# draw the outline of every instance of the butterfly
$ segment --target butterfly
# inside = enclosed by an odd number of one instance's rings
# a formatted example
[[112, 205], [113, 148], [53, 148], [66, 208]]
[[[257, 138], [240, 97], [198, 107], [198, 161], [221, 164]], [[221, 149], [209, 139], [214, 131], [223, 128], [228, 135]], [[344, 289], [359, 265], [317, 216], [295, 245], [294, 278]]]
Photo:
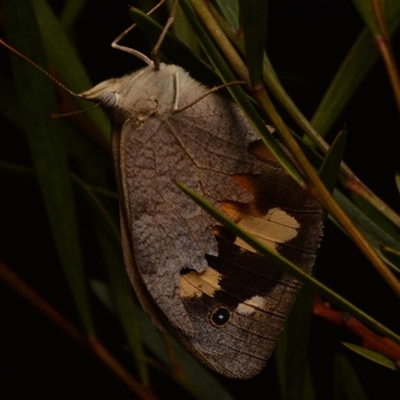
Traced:
[[84, 98], [98, 102], [108, 113], [112, 122], [112, 147], [120, 198], [122, 245], [127, 272], [141, 304], [158, 328], [171, 331], [185, 347], [207, 366], [226, 376], [234, 378], [250, 378], [260, 371], [271, 354], [300, 286], [300, 282], [271, 263], [224, 227], [219, 225], [175, 185], [180, 182], [200, 194], [261, 241], [308, 272], [311, 268], [322, 231], [322, 211], [320, 205], [297, 185], [262, 143], [254, 129], [236, 105], [218, 94], [212, 93], [179, 66], [162, 64], [158, 66], [150, 61], [147, 67], [119, 78], [107, 80], [80, 95]]

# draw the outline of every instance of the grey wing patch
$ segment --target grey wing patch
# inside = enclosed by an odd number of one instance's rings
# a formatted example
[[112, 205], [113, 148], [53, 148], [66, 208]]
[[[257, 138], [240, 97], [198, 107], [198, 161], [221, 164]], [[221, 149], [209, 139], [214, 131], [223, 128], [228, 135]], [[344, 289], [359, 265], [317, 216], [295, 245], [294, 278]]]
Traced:
[[179, 180], [202, 194], [202, 187], [197, 169], [165, 124], [148, 121], [144, 129], [154, 128], [153, 134], [149, 136], [146, 142], [140, 143], [136, 138], [140, 133], [139, 129], [133, 131], [129, 123], [123, 124], [121, 136], [121, 150], [125, 155], [125, 187], [126, 205], [129, 209], [130, 220], [128, 228], [131, 232], [134, 256], [139, 273], [150, 294], [163, 313], [167, 315], [169, 322], [189, 334], [193, 334], [193, 328], [179, 296], [179, 276], [182, 269], [188, 268], [200, 271], [206, 268], [205, 254], [217, 254], [217, 244], [211, 230], [212, 219], [206, 215], [174, 184]]

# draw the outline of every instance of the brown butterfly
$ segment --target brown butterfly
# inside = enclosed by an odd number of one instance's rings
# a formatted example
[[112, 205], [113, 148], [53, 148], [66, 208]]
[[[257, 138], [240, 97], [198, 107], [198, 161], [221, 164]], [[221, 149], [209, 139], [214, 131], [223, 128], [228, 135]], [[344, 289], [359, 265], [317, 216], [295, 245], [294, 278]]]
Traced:
[[84, 98], [99, 102], [111, 117], [113, 154], [120, 196], [122, 243], [128, 274], [143, 307], [159, 328], [171, 330], [183, 344], [206, 365], [224, 375], [234, 378], [249, 378], [260, 372], [271, 353], [301, 284], [296, 279], [280, 270], [214, 220], [179, 189], [175, 183], [181, 182], [200, 194], [260, 240], [305, 270], [310, 271], [322, 230], [322, 212], [319, 204], [298, 186], [262, 144], [253, 128], [236, 105], [217, 94], [206, 94], [210, 91], [179, 66], [160, 64], [158, 68], [150, 60], [147, 67], [121, 78], [107, 80], [82, 94]]

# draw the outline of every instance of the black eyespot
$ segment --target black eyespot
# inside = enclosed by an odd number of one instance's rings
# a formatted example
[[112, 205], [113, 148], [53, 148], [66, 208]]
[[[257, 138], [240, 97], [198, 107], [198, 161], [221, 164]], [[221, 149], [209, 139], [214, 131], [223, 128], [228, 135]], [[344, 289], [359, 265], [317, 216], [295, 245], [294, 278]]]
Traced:
[[115, 107], [117, 103], [117, 94], [114, 92], [107, 92], [101, 97], [100, 101], [100, 105], [104, 108], [107, 109], [111, 109]]
[[228, 308], [224, 307], [217, 307], [211, 312], [210, 316], [210, 320], [213, 325], [217, 327], [222, 327], [228, 324], [231, 318], [231, 312]]

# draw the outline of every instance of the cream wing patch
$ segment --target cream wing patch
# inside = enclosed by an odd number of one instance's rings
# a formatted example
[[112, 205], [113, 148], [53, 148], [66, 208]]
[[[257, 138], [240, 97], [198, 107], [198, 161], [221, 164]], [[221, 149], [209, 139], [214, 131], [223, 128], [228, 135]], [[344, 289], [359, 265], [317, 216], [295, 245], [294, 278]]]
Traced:
[[[263, 217], [259, 217], [246, 214], [242, 214], [241, 218], [238, 225], [260, 240], [263, 243], [275, 250], [279, 244], [287, 242], [297, 236], [300, 225], [296, 219], [279, 208], [274, 208], [269, 210], [267, 214]], [[250, 251], [255, 252], [253, 248], [241, 239], [242, 238], [237, 237], [235, 244], [240, 247]]]
[[247, 300], [243, 303], [241, 303], [237, 306], [236, 311], [241, 314], [244, 315], [250, 315], [254, 313], [258, 309], [264, 309], [267, 301], [264, 297], [258, 296], [256, 295]]
[[180, 275], [180, 298], [187, 298], [200, 297], [204, 294], [213, 297], [215, 292], [221, 289], [219, 283], [222, 275], [212, 268], [208, 266], [201, 274], [195, 271], [191, 271], [188, 273]]

